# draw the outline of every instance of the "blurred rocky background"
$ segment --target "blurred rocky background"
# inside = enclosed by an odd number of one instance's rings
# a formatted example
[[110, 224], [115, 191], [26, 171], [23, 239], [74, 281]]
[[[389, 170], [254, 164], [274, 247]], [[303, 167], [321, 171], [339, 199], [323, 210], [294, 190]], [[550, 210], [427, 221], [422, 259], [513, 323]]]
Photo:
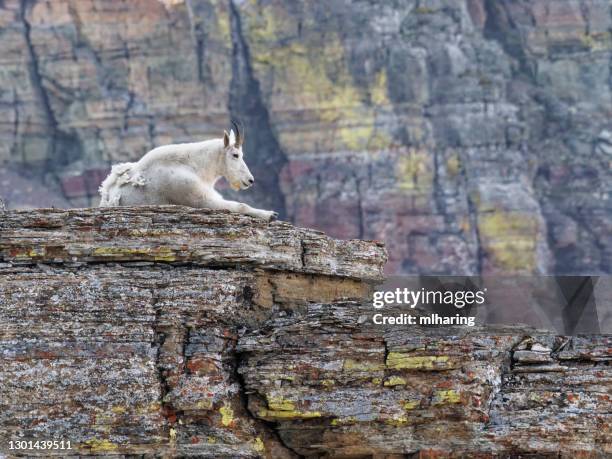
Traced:
[[385, 240], [389, 251], [388, 273], [473, 274], [508, 273], [602, 274], [612, 272], [612, 9], [610, 0], [331, 0], [324, 2], [197, 0], [0, 0], [0, 193], [9, 208], [90, 206], [97, 204], [97, 188], [112, 163], [135, 160], [156, 145], [218, 137], [233, 117], [246, 125], [246, 158], [259, 182], [254, 189], [240, 195], [242, 200], [278, 210], [284, 218], [298, 225], [317, 228], [335, 237]]

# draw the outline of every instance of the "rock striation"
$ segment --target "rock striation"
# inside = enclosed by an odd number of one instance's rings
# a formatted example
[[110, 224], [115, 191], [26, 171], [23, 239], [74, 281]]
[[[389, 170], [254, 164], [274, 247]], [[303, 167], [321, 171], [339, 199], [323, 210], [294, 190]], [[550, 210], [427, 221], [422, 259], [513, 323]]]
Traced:
[[[95, 204], [97, 187], [112, 163], [137, 159], [153, 146], [218, 136], [231, 117], [241, 118], [247, 127], [246, 155], [258, 182], [246, 198], [259, 207], [273, 208], [295, 224], [316, 228], [338, 238], [384, 239], [390, 251], [387, 273], [473, 274], [506, 272], [598, 275], [612, 272], [611, 216], [612, 168], [611, 82], [612, 16], [609, 0], [409, 0], [384, 4], [354, 0], [318, 2], [187, 0], [142, 0], [119, 3], [102, 0], [5, 0], [0, 3], [1, 59], [0, 88], [0, 167], [11, 171], [0, 175], [0, 191], [12, 206], [82, 206]], [[34, 185], [22, 193], [24, 176]]]
[[0, 213], [0, 454], [10, 457], [20, 452], [8, 450], [9, 440], [70, 440], [72, 452], [29, 450], [26, 455], [137, 455], [175, 457], [389, 457], [413, 453], [445, 457], [527, 455], [563, 457], [605, 457], [612, 454], [610, 386], [611, 336], [565, 337], [517, 327], [457, 328], [412, 328], [384, 327], [371, 324], [370, 292], [381, 279], [387, 255], [381, 243], [356, 240], [338, 241], [316, 231], [298, 228], [283, 222], [268, 223], [242, 215], [169, 206], [165, 207], [11, 211]]

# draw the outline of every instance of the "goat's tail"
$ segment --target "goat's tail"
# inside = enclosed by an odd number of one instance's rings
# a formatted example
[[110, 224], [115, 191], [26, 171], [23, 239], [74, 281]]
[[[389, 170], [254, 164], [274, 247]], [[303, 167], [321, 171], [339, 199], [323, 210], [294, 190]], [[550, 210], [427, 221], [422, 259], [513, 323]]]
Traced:
[[122, 163], [113, 166], [110, 173], [102, 183], [99, 188], [99, 192], [101, 196], [100, 207], [116, 206], [120, 205], [120, 194], [118, 188], [127, 181], [124, 177], [132, 168], [135, 163]]

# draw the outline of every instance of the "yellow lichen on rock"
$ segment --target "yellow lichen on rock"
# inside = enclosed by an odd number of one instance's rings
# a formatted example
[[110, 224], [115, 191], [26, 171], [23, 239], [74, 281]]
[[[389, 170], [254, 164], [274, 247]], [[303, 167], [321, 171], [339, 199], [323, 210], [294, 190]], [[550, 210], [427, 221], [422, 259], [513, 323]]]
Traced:
[[28, 252], [28, 256], [31, 258], [34, 258], [38, 256], [44, 256], [45, 254], [45, 248], [43, 247], [40, 251], [37, 249], [32, 249]]
[[232, 425], [234, 421], [234, 414], [233, 410], [230, 406], [224, 405], [219, 410], [220, 413], [222, 417], [221, 421], [223, 426], [227, 427]]
[[451, 177], [457, 176], [461, 170], [461, 161], [457, 153], [453, 154], [447, 158], [446, 163], [446, 169], [448, 173]]
[[449, 356], [413, 356], [399, 352], [390, 352], [387, 357], [386, 364], [388, 368], [395, 369], [407, 369], [426, 370], [447, 369], [452, 367], [449, 364]]
[[419, 407], [420, 405], [420, 400], [408, 400], [406, 401], [402, 401], [401, 404], [404, 409], [408, 411], [413, 410]]
[[173, 250], [167, 247], [159, 247], [152, 250], [152, 254], [154, 255], [154, 260], [157, 261], [175, 261], [176, 258], [175, 258]]
[[375, 362], [367, 361], [359, 361], [351, 359], [346, 359], [343, 364], [343, 372], [369, 372], [380, 371], [384, 369], [384, 364]]
[[[298, 26], [294, 18], [286, 9], [278, 5], [255, 3], [248, 6], [251, 13], [245, 16], [245, 34], [249, 37], [251, 55], [254, 69], [263, 86], [264, 94], [284, 94], [281, 98], [270, 97], [271, 117], [280, 116], [299, 107], [309, 112], [309, 125], [321, 124], [332, 128], [324, 137], [318, 130], [313, 138], [314, 130], [279, 131], [279, 139], [285, 150], [290, 151], [298, 146], [302, 151], [305, 145], [312, 144], [314, 149], [323, 150], [343, 148], [351, 151], [376, 150], [389, 147], [391, 140], [387, 133], [376, 128], [377, 107], [388, 106], [386, 70], [375, 73], [370, 84], [357, 85], [348, 67], [346, 50], [340, 36], [334, 32], [327, 33], [325, 37], [305, 31], [300, 39], [296, 39]], [[305, 28], [314, 27], [307, 22]]]
[[161, 404], [159, 402], [155, 401], [147, 404], [142, 405], [138, 405], [137, 404], [135, 408], [133, 408], [134, 412], [140, 415], [143, 414], [147, 414], [159, 412], [161, 408]]
[[399, 416], [395, 416], [391, 418], [385, 420], [385, 423], [392, 426], [401, 426], [407, 424], [408, 420], [409, 419], [405, 416], [401, 415]]
[[376, 76], [375, 80], [373, 84], [370, 89], [370, 94], [372, 102], [377, 105], [389, 105], [390, 103], [388, 96], [387, 79], [387, 74], [386, 70], [381, 70]]
[[119, 405], [115, 406], [114, 405], [111, 409], [112, 412], [116, 414], [122, 414], [126, 412], [126, 407]]
[[209, 0], [214, 9], [216, 17], [216, 38], [220, 39], [221, 42], [227, 44], [228, 47], [231, 46], [231, 33], [230, 18], [228, 13], [223, 10], [227, 7], [227, 3], [222, 0]]
[[202, 399], [197, 401], [195, 405], [197, 409], [202, 410], [209, 410], [213, 408], [213, 403], [211, 399]]
[[258, 416], [267, 419], [305, 419], [321, 417], [321, 413], [317, 411], [301, 411], [296, 408], [296, 403], [290, 400], [285, 399], [280, 396], [272, 395], [268, 395], [266, 398], [268, 409], [262, 409], [258, 411]]
[[265, 452], [265, 445], [263, 441], [262, 441], [260, 437], [256, 437], [253, 443], [253, 448], [256, 452], [261, 453]]
[[427, 150], [412, 148], [410, 150], [398, 158], [396, 170], [396, 174], [397, 186], [402, 190], [412, 192], [416, 191], [421, 192], [433, 189], [433, 174], [432, 170], [433, 166], [431, 156]]
[[258, 416], [264, 419], [274, 420], [291, 419], [307, 419], [323, 417], [319, 411], [309, 411], [287, 410], [277, 411], [271, 410], [263, 409], [258, 411]]
[[295, 403], [289, 400], [283, 399], [282, 397], [269, 396], [267, 399], [267, 403], [270, 410], [277, 411], [279, 410], [284, 411], [290, 411], [295, 409]]
[[89, 439], [81, 444], [86, 447], [89, 451], [97, 453], [100, 452], [110, 452], [118, 450], [118, 445], [113, 443], [106, 439], [97, 439]]
[[442, 390], [434, 392], [434, 396], [433, 405], [436, 406], [448, 404], [455, 404], [461, 402], [461, 396], [457, 391], [453, 390]]
[[406, 385], [407, 383], [406, 379], [402, 377], [396, 376], [391, 376], [385, 381], [383, 385], [389, 387], [402, 385]]
[[600, 32], [596, 33], [583, 34], [580, 38], [580, 41], [584, 46], [592, 51], [604, 51], [612, 49], [612, 32]]
[[480, 214], [478, 220], [478, 225], [482, 244], [486, 251], [490, 255], [493, 262], [506, 272], [527, 271], [534, 271], [536, 262], [536, 250], [539, 227], [537, 219], [532, 215], [515, 212], [506, 212], [497, 210]]
[[349, 417], [336, 418], [331, 421], [331, 425], [334, 426], [339, 426], [352, 425], [356, 423], [358, 419], [354, 416], [347, 416]]

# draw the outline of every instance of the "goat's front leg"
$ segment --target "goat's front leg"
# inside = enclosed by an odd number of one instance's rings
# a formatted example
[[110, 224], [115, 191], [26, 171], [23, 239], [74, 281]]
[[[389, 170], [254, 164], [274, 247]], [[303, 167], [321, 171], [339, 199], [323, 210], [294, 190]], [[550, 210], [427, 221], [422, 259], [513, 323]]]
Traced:
[[200, 179], [191, 172], [187, 172], [182, 175], [178, 181], [174, 176], [171, 183], [180, 185], [173, 188], [171, 203], [180, 205], [184, 205], [198, 208], [223, 209], [252, 216], [270, 221], [277, 219], [278, 215], [276, 212], [253, 208], [247, 204], [226, 200], [215, 190], [203, 184]]
[[277, 212], [254, 208], [246, 204], [234, 201], [226, 200], [222, 198], [213, 198], [206, 201], [206, 206], [213, 209], [226, 209], [231, 211], [264, 219], [268, 221], [274, 221], [279, 217]]

